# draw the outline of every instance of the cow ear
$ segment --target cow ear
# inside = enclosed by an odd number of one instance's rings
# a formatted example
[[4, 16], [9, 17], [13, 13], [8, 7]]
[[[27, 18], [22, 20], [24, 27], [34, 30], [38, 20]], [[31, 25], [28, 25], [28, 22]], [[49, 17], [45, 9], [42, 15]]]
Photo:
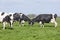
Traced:
[[4, 15], [5, 13], [3, 11], [1, 15]]

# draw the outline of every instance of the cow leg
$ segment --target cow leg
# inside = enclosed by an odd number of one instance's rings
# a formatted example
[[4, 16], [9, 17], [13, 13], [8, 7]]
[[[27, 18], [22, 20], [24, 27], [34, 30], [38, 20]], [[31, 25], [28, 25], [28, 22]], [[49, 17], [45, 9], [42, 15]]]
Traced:
[[6, 25], [4, 21], [3, 23], [3, 29], [5, 29], [5, 25]]
[[13, 21], [11, 19], [10, 24], [11, 29], [13, 26]]
[[19, 24], [21, 24], [21, 19], [19, 19]]
[[51, 23], [54, 23], [54, 26], [57, 27], [57, 21], [56, 23], [55, 19], [51, 19]]
[[40, 20], [39, 24], [41, 25], [42, 28], [42, 22]]
[[21, 26], [24, 26], [25, 21], [23, 19], [21, 22]]
[[19, 19], [18, 21], [19, 23], [19, 28], [22, 20], [20, 19]]
[[39, 23], [41, 26], [42, 27], [44, 28], [44, 24], [41, 20]]
[[42, 20], [42, 26], [44, 29], [44, 22]]
[[55, 20], [54, 25], [55, 23], [55, 27], [57, 27], [57, 22]]

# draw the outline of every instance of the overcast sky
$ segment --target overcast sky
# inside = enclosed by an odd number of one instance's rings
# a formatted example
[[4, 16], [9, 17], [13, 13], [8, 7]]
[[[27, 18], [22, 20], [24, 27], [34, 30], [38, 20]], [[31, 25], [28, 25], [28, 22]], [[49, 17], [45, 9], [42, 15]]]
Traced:
[[45, 14], [50, 13], [58, 13], [56, 14], [60, 15], [60, 0], [0, 0], [0, 12], [21, 12], [25, 14], [31, 14], [29, 13], [33, 14], [31, 13], [36, 14], [38, 14], [47, 13]]

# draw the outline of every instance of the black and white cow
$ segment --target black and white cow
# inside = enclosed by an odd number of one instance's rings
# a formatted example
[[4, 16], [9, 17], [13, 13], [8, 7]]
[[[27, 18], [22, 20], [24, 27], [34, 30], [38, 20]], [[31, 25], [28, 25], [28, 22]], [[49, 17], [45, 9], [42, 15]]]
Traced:
[[32, 19], [32, 22], [31, 20], [29, 24], [33, 25], [35, 21], [36, 22], [39, 22], [37, 23], [42, 24], [40, 25], [44, 27], [44, 23], [50, 23], [48, 22], [54, 23], [54, 24], [56, 28], [57, 24], [56, 20], [57, 14], [52, 15], [54, 14], [41, 14], [39, 15], [35, 18]]
[[14, 22], [17, 21], [21, 20], [20, 19], [20, 14], [19, 13], [15, 13], [13, 14], [14, 20]]
[[0, 12], [0, 23], [1, 21], [3, 25], [3, 29], [5, 29], [6, 25], [6, 23], [9, 23], [11, 28], [12, 28], [13, 20], [13, 13], [10, 13]]
[[30, 18], [29, 18], [25, 15], [22, 13], [15, 13], [14, 16], [14, 21], [19, 21], [20, 24], [24, 26], [25, 21], [29, 21], [27, 22], [31, 21]]

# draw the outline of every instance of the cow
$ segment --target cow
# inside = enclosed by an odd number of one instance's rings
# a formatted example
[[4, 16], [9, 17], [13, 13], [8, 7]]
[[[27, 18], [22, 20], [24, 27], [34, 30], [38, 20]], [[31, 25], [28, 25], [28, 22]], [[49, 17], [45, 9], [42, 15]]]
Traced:
[[6, 23], [9, 23], [11, 28], [14, 26], [12, 26], [13, 22], [13, 13], [12, 13], [0, 12], [0, 22], [2, 23], [3, 27], [4, 30], [6, 26]]
[[33, 22], [37, 22], [42, 26], [40, 27], [44, 27], [44, 23], [50, 23], [48, 22], [54, 23], [54, 26], [57, 27], [57, 21], [56, 23], [57, 14], [41, 14], [36, 17], [32, 19], [33, 20], [28, 23], [32, 25], [35, 23]]
[[18, 21], [20, 25], [21, 23], [21, 26], [24, 26], [25, 21], [28, 21], [28, 24], [30, 20], [31, 22], [30, 18], [29, 18], [25, 15], [22, 13], [16, 13], [12, 16], [14, 16], [14, 21]]
[[14, 22], [17, 21], [21, 20], [20, 19], [20, 14], [19, 13], [15, 13], [13, 14], [14, 20]]

